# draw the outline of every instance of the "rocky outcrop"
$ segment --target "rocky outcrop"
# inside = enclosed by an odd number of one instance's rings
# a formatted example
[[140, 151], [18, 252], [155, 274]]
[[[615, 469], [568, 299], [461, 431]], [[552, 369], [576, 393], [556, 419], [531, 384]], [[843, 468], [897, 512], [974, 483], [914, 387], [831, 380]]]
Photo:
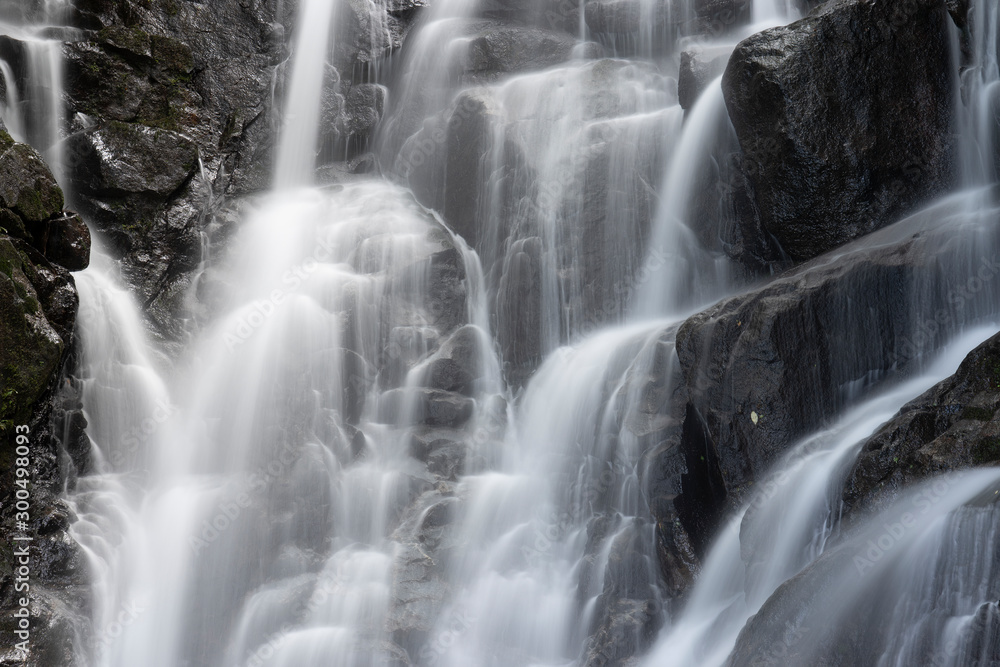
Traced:
[[[611, 540], [602, 591], [596, 600], [593, 626], [583, 662], [587, 667], [607, 667], [611, 665], [627, 664], [649, 647], [664, 619], [664, 611], [657, 594], [659, 579], [655, 558], [651, 557], [648, 538], [651, 526], [639, 518], [624, 519], [618, 515], [611, 517], [604, 516], [592, 521], [588, 529], [587, 553], [593, 559], [595, 550], [606, 538]], [[586, 577], [593, 574], [585, 569], [582, 589], [586, 591]], [[587, 558], [585, 567], [591, 565]]]
[[[994, 551], [984, 547], [996, 525], [995, 488], [968, 504], [981, 508], [993, 506], [993, 516], [983, 516], [942, 538], [928, 527], [943, 523], [935, 508], [961, 481], [961, 477], [931, 477], [981, 466], [996, 466], [1000, 457], [1000, 338], [998, 333], [971, 351], [954, 374], [909, 403], [865, 441], [845, 484], [836, 541], [804, 570], [777, 589], [741, 633], [727, 664], [734, 666], [761, 664], [815, 664], [819, 655], [827, 665], [860, 665], [884, 650], [893, 628], [898, 626], [900, 582], [897, 570], [926, 580], [912, 593], [910, 608], [920, 608], [922, 596], [943, 586], [955, 591], [958, 580], [937, 581], [920, 568], [922, 558], [935, 562], [921, 541], [928, 537], [941, 567], [952, 568], [960, 561], [962, 570], [971, 573], [988, 572]], [[935, 643], [927, 627], [920, 627], [922, 651], [934, 661], [952, 660], [954, 664], [975, 664], [999, 658], [997, 604], [988, 588], [971, 594], [987, 596], [959, 631], [947, 634], [947, 644]]]
[[[806, 264], [764, 286], [726, 300], [684, 322], [677, 335], [677, 350], [688, 399], [704, 418], [727, 491], [739, 501], [747, 485], [759, 477], [795, 439], [816, 428], [850, 402], [858, 400], [890, 374], [906, 372], [912, 362], [940, 345], [966, 323], [991, 310], [1000, 268], [989, 256], [976, 252], [976, 234], [955, 234], [949, 224], [960, 224], [963, 215], [943, 204], [881, 231], [871, 237]], [[962, 252], [977, 258], [971, 267]]]
[[866, 513], [883, 509], [896, 499], [903, 488], [932, 475], [984, 465], [997, 465], [1000, 460], [1000, 335], [996, 335], [979, 346], [965, 358], [957, 372], [902, 408], [899, 413], [866, 441], [845, 485], [843, 496], [847, 513], [856, 508]]
[[713, 80], [722, 75], [725, 70], [731, 54], [730, 48], [724, 47], [706, 48], [694, 46], [681, 52], [678, 80], [678, 97], [681, 107], [686, 110], [690, 110], [701, 94]]
[[742, 165], [761, 224], [793, 260], [804, 261], [888, 224], [950, 188], [955, 174], [956, 143], [953, 134], [954, 71], [949, 38], [950, 20], [942, 0], [918, 0], [910, 3], [839, 0], [821, 5], [813, 14], [788, 26], [766, 30], [739, 43], [722, 79], [727, 106], [743, 151]]
[[276, 19], [266, 7], [229, 2], [206, 4], [179, 2], [159, 4], [82, 0], [71, 20], [84, 29], [81, 40], [65, 43], [66, 89], [71, 120], [66, 155], [66, 172], [76, 191], [74, 203], [110, 242], [110, 251], [121, 260], [123, 277], [132, 285], [156, 333], [169, 342], [183, 336], [178, 315], [203, 249], [202, 233], [211, 231], [213, 207], [227, 197], [251, 192], [267, 185], [271, 130], [267, 115], [270, 104], [271, 69], [284, 57], [283, 37]]
[[[73, 619], [85, 606], [84, 583], [80, 555], [67, 533], [72, 515], [59, 496], [74, 481], [76, 472], [84, 467], [89, 446], [77, 388], [61, 379], [73, 347], [78, 298], [71, 270], [85, 269], [89, 261], [89, 233], [78, 217], [63, 211], [63, 195], [39, 154], [27, 145], [15, 143], [0, 125], [0, 471], [0, 530], [7, 539], [0, 550], [0, 612], [5, 643], [0, 653], [0, 665], [72, 665]], [[15, 639], [15, 613], [20, 611], [22, 598], [27, 599], [31, 622], [31, 637]], [[12, 550], [29, 543], [29, 589], [15, 587], [18, 566], [24, 563]], [[21, 515], [15, 501], [23, 499], [26, 491], [28, 510]], [[21, 639], [27, 639], [28, 655], [18, 649]], [[15, 535], [31, 539], [22, 543], [11, 540]]]
[[484, 26], [477, 26], [469, 43], [464, 68], [466, 76], [477, 83], [495, 81], [503, 75], [538, 70], [569, 60], [577, 44], [576, 39], [567, 35], [539, 29], [497, 24]]
[[[170, 348], [184, 337], [182, 318], [190, 315], [193, 273], [201, 263], [205, 241], [221, 244], [229, 236], [233, 220], [225, 211], [226, 201], [269, 188], [273, 152], [282, 106], [271, 103], [280, 98], [288, 61], [296, 3], [285, 3], [279, 17], [272, 3], [243, 3], [232, 0], [212, 3], [81, 0], [65, 18], [83, 30], [65, 44], [70, 133], [67, 143], [66, 172], [76, 191], [74, 203], [110, 242], [110, 250], [121, 262], [123, 278], [134, 288], [154, 330]], [[379, 62], [398, 49], [420, 6], [420, 2], [395, 2], [382, 9], [365, 2], [346, 3], [325, 89], [321, 161], [358, 160], [382, 116], [386, 89], [373, 82]], [[371, 169], [370, 163], [349, 165], [345, 171]]]

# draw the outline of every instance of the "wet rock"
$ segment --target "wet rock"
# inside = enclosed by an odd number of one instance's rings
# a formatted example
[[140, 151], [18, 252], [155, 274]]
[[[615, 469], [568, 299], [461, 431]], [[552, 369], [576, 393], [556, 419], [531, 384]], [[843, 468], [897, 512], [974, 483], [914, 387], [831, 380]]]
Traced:
[[939, 0], [920, 0], [910, 3], [876, 3], [856, 0], [826, 3], [813, 14], [788, 26], [766, 30], [740, 42], [729, 62], [723, 81], [726, 103], [744, 155], [743, 165], [763, 228], [774, 236], [791, 259], [806, 260], [890, 223], [949, 188], [953, 180], [956, 145], [952, 131], [954, 86], [948, 29], [951, 21]]
[[866, 441], [846, 482], [843, 496], [848, 512], [855, 508], [870, 512], [882, 509], [895, 500], [904, 487], [927, 477], [949, 471], [1000, 463], [1000, 333], [983, 343], [968, 355], [955, 374], [904, 406], [897, 415]]
[[599, 0], [585, 3], [584, 15], [586, 26], [593, 36], [617, 55], [626, 56], [641, 52], [660, 52], [659, 44], [669, 44], [669, 33], [676, 24], [676, 19], [671, 21], [672, 5], [678, 4], [672, 0], [661, 0], [657, 2], [649, 3], [638, 0]]
[[350, 156], [366, 149], [375, 129], [382, 118], [387, 90], [384, 86], [373, 84], [360, 84], [351, 88], [344, 99], [344, 106], [340, 122], [342, 133], [353, 146], [349, 151]]
[[434, 254], [430, 259], [430, 273], [429, 284], [424, 307], [430, 316], [432, 325], [444, 335], [464, 324], [467, 318], [466, 301], [467, 297], [465, 266], [460, 252], [456, 248], [452, 247]]
[[496, 310], [496, 335], [505, 365], [505, 374], [512, 385], [519, 386], [524, 383], [540, 362], [542, 353], [541, 326], [542, 310], [540, 284], [541, 258], [542, 247], [541, 239], [534, 237], [516, 241], [504, 261], [503, 272], [500, 279]]
[[729, 33], [735, 29], [750, 23], [752, 8], [752, 0], [696, 0], [694, 8], [700, 33], [716, 37]]
[[[762, 287], [728, 299], [685, 321], [677, 335], [677, 351], [690, 404], [703, 416], [708, 429], [707, 439], [718, 450], [719, 472], [732, 501], [739, 501], [748, 483], [762, 475], [796, 438], [813, 431], [851, 401], [859, 400], [890, 373], [906, 372], [914, 361], [939, 346], [979, 312], [985, 312], [996, 293], [991, 281], [1000, 271], [1000, 266], [984, 258], [974, 267], [959, 256], [977, 243], [972, 236], [956, 236], [947, 230], [963, 216], [941, 205], [804, 265]], [[975, 294], [957, 286], [970, 284], [977, 288]], [[936, 277], [950, 275], [947, 285]]]
[[[13, 638], [15, 613], [21, 608], [22, 597], [27, 599], [31, 618], [31, 634], [27, 656], [17, 650], [11, 638], [0, 651], [0, 663], [34, 666], [75, 664], [74, 642], [78, 629], [85, 624], [88, 594], [83, 556], [67, 531], [74, 517], [60, 498], [67, 488], [73, 488], [78, 470], [83, 470], [90, 443], [82, 432], [85, 424], [78, 401], [72, 398], [68, 383], [62, 382], [65, 364], [73, 345], [78, 298], [73, 279], [66, 269], [50, 263], [35, 247], [0, 232], [0, 440], [0, 531], [9, 536], [29, 536], [31, 590], [17, 592], [14, 586], [15, 556], [10, 545], [0, 551], [0, 614], [3, 633]], [[28, 521], [16, 515], [15, 492], [19, 490], [16, 471], [26, 469], [31, 485], [31, 512]], [[28, 457], [14, 450], [16, 445], [29, 449]]]
[[61, 213], [63, 206], [63, 194], [48, 167], [35, 149], [25, 144], [15, 142], [5, 130], [0, 130], [0, 171], [3, 175], [0, 185], [0, 226], [7, 228], [7, 233], [34, 243], [44, 235], [44, 222]]
[[381, 386], [389, 388], [399, 387], [405, 380], [408, 371], [427, 355], [437, 349], [439, 345], [439, 333], [434, 329], [429, 327], [413, 326], [401, 326], [393, 328], [390, 332], [387, 349], [383, 353], [383, 369], [380, 375]]
[[502, 120], [500, 109], [488, 88], [476, 88], [461, 92], [452, 106], [441, 115], [425, 122], [423, 128], [412, 136], [402, 147], [394, 168], [408, 183], [418, 200], [427, 207], [440, 211], [449, 226], [474, 248], [480, 247], [482, 230], [478, 220], [481, 182], [480, 165], [492, 147], [493, 130]]
[[662, 609], [657, 596], [658, 580], [653, 560], [648, 553], [648, 533], [650, 527], [637, 518], [632, 518], [631, 524], [620, 528], [613, 536], [606, 571], [603, 591], [597, 600], [595, 611], [595, 627], [586, 651], [585, 666], [596, 667], [623, 664], [649, 647], [663, 620]]
[[[60, 368], [64, 355], [72, 341], [71, 331], [78, 301], [72, 280], [66, 273], [47, 266], [37, 267], [22, 243], [0, 234], [0, 344], [0, 366], [3, 370], [2, 402], [0, 406], [0, 421], [4, 432], [12, 432], [14, 426], [28, 423], [38, 403], [52, 384]], [[48, 311], [56, 310], [57, 323], [50, 321]], [[60, 302], [65, 292], [66, 303]], [[59, 334], [61, 329], [66, 334], [65, 338]], [[13, 436], [8, 443], [13, 445]]]
[[47, 224], [44, 252], [47, 259], [71, 271], [80, 271], [85, 269], [89, 266], [91, 246], [91, 239], [89, 229], [78, 215], [68, 212], [61, 217], [50, 220]]
[[443, 429], [418, 429], [411, 435], [410, 452], [413, 457], [425, 463], [429, 472], [443, 479], [454, 480], [464, 472], [468, 447], [463, 441], [462, 433]]
[[[110, 249], [121, 261], [123, 279], [133, 287], [156, 333], [169, 343], [185, 336], [180, 316], [190, 317], [187, 295], [192, 271], [199, 266], [202, 226], [220, 242], [230, 229], [226, 224], [208, 225], [207, 205], [222, 201], [222, 195], [242, 195], [268, 186], [273, 124], [270, 117], [272, 69], [284, 56], [284, 40], [275, 38], [276, 17], [270, 5], [223, 0], [211, 4], [184, 2], [157, 3], [81, 0], [71, 21], [85, 29], [66, 43], [66, 90], [71, 136], [67, 143], [66, 169], [73, 182], [85, 184], [73, 207], [98, 226], [109, 242]], [[96, 163], [93, 134], [110, 130], [118, 123], [126, 125], [128, 134], [139, 136], [141, 147], [168, 145], [172, 162], [152, 168], [139, 161], [134, 179], [127, 173], [101, 173], [89, 189]], [[199, 166], [195, 149], [201, 154], [204, 178], [190, 178]], [[127, 189], [101, 188], [104, 177], [113, 176], [108, 183], [126, 185]]]
[[441, 611], [451, 592], [446, 576], [444, 555], [455, 546], [452, 530], [456, 500], [446, 486], [424, 493], [408, 508], [399, 528], [392, 535], [402, 545], [394, 562], [393, 584], [393, 603], [388, 624], [395, 641], [410, 649], [411, 659], [420, 658], [416, 664], [424, 664], [423, 651]]
[[577, 44], [576, 39], [564, 34], [538, 29], [498, 24], [487, 28], [474, 35], [469, 45], [464, 67], [467, 77], [478, 83], [495, 80], [502, 75], [543, 69], [568, 60]]
[[701, 94], [713, 80], [722, 75], [728, 62], [731, 52], [728, 47], [715, 48], [692, 47], [681, 52], [678, 82], [678, 95], [680, 106], [686, 110], [690, 110]]
[[466, 325], [458, 330], [442, 344], [441, 348], [428, 363], [424, 373], [423, 385], [432, 388], [455, 392], [468, 396], [474, 396], [474, 382], [482, 376], [483, 370], [480, 361], [484, 345], [489, 345], [480, 331], [471, 325]]
[[180, 188], [194, 172], [197, 167], [198, 154], [196, 146], [189, 140], [179, 134], [142, 125], [113, 122], [104, 127], [91, 132], [78, 134], [71, 138], [71, 149], [79, 161], [80, 169], [74, 173], [74, 184], [83, 196], [111, 198], [140, 197], [144, 200], [163, 202]]
[[471, 418], [474, 408], [474, 400], [455, 393], [435, 389], [415, 388], [405, 389], [394, 389], [384, 393], [380, 399], [378, 413], [380, 422], [398, 425], [423, 424], [431, 426], [446, 426], [451, 427], [460, 426]]

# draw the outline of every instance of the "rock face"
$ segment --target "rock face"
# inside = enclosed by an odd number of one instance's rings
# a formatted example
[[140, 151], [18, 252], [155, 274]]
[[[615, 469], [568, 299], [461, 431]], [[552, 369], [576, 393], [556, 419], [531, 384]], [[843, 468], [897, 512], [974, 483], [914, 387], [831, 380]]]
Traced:
[[844, 501], [848, 511], [854, 508], [875, 512], [893, 501], [903, 487], [921, 479], [944, 472], [1000, 462], [1000, 335], [996, 335], [970, 353], [953, 376], [943, 381], [901, 409], [898, 415], [882, 427], [865, 443], [845, 486]]
[[74, 282], [67, 269], [85, 268], [89, 260], [89, 234], [78, 218], [63, 214], [63, 195], [42, 158], [33, 148], [13, 141], [8, 133], [0, 128], [0, 220], [0, 306], [4, 311], [0, 323], [0, 368], [3, 372], [2, 401], [0, 405], [0, 424], [5, 432], [16, 425], [28, 423], [38, 408], [38, 403], [51, 387], [72, 344], [78, 300]]
[[[75, 542], [67, 535], [72, 515], [59, 497], [66, 485], [72, 485], [77, 470], [83, 468], [90, 443], [82, 432], [86, 424], [75, 387], [59, 383], [73, 346], [78, 297], [70, 271], [85, 268], [89, 260], [89, 233], [79, 218], [62, 210], [63, 194], [35, 149], [14, 142], [0, 125], [0, 472], [0, 530], [7, 539], [0, 553], [0, 611], [5, 644], [0, 653], [1, 664], [47, 665], [72, 664], [73, 609], [83, 609], [85, 583]], [[26, 593], [15, 591], [14, 571], [17, 564], [9, 538], [17, 535], [32, 537], [29, 553], [31, 567], [30, 609], [32, 629], [27, 660], [14, 646], [14, 614]], [[15, 504], [18, 479], [29, 481], [30, 497], [29, 518], [23, 526]], [[27, 479], [16, 474], [21, 467], [28, 473]]]
[[811, 15], [789, 26], [766, 30], [739, 43], [722, 79], [727, 107], [743, 151], [743, 166], [762, 226], [794, 261], [806, 260], [896, 220], [947, 189], [954, 179], [955, 143], [952, 135], [954, 83], [948, 33], [951, 21], [942, 0], [917, 0], [913, 2], [873, 2], [869, 0], [839, 0], [823, 4]]
[[[815, 664], [818, 656], [825, 656], [822, 664], [839, 665], [863, 664], [886, 645], [885, 633], [893, 628], [900, 583], [892, 572], [902, 559], [920, 553], [920, 529], [932, 521], [923, 515], [941, 498], [940, 483], [946, 490], [952, 483], [940, 479], [900, 504], [903, 488], [944, 472], [998, 464], [1000, 456], [1000, 337], [996, 334], [965, 357], [957, 372], [902, 408], [899, 413], [866, 440], [844, 487], [842, 524], [836, 534], [844, 541], [831, 547], [803, 571], [782, 585], [745, 627], [727, 664], [735, 666], [761, 664], [761, 656], [771, 658], [767, 664]], [[958, 636], [949, 635], [949, 645], [922, 649], [928, 654], [951, 659], [956, 664], [988, 664], [999, 659], [997, 601], [983, 602]], [[958, 562], [971, 573], [992, 558], [990, 549], [976, 554], [962, 551], [963, 535], [956, 530], [953, 549], [946, 543], [940, 546], [947, 568]], [[884, 539], [888, 525], [915, 519], [916, 538], [905, 528], [894, 534], [893, 547], [870, 556], [872, 547]], [[965, 536], [984, 541], [996, 519], [996, 509], [993, 518], [976, 524], [978, 530], [965, 532]], [[911, 607], [921, 606], [918, 593]], [[874, 564], [885, 556], [879, 572]], [[955, 581], [948, 581], [948, 590], [955, 590]], [[900, 569], [913, 573], [913, 565]], [[969, 554], [963, 561], [958, 553]]]
[[[288, 65], [296, 3], [277, 3], [284, 11], [278, 16], [273, 3], [248, 3], [236, 1], [147, 3], [130, 0], [80, 0], [66, 18], [83, 31], [64, 45], [70, 122], [66, 170], [77, 191], [74, 205], [109, 238], [112, 253], [121, 260], [123, 277], [134, 288], [154, 330], [170, 347], [184, 338], [181, 312], [192, 305], [187, 297], [206, 242], [225, 242], [233, 221], [225, 212], [226, 200], [258, 192], [270, 186], [273, 149], [283, 110], [271, 100], [280, 96]], [[342, 30], [328, 64], [320, 161], [359, 160], [383, 114], [385, 88], [374, 83], [378, 63], [399, 48], [422, 3], [403, 1], [384, 7], [361, 1], [346, 3]], [[371, 168], [365, 163], [348, 166], [350, 172]]]
[[681, 53], [678, 81], [678, 95], [680, 106], [686, 110], [690, 110], [701, 94], [713, 80], [722, 75], [725, 70], [731, 54], [728, 48], [709, 49], [698, 47], [691, 47]]
[[[985, 257], [970, 267], [960, 256], [978, 244], [975, 235], [956, 237], [949, 225], [957, 222], [944, 204], [879, 232], [866, 239], [813, 261], [760, 288], [726, 300], [684, 322], [677, 335], [677, 351], [688, 399], [707, 423], [709, 444], [718, 455], [719, 469], [727, 491], [738, 501], [749, 483], [759, 478], [786, 447], [839, 411], [849, 401], [858, 400], [890, 372], [905, 372], [914, 358], [938, 346], [963, 325], [989, 309], [997, 291], [991, 280], [1000, 273], [1000, 265]], [[936, 278], [941, 275], [951, 276], [947, 285]]]
[[122, 275], [134, 289], [156, 333], [169, 342], [182, 336], [178, 313], [202, 251], [202, 232], [211, 233], [221, 226], [212, 224], [214, 209], [226, 197], [248, 193], [267, 185], [271, 68], [283, 58], [284, 41], [275, 31], [277, 18], [264, 6], [225, 2], [208, 5], [188, 2], [148, 3], [83, 0], [70, 19], [84, 29], [80, 40], [65, 43], [66, 85], [71, 120], [66, 155], [66, 172], [76, 191], [75, 206], [105, 234], [112, 253], [122, 261]]

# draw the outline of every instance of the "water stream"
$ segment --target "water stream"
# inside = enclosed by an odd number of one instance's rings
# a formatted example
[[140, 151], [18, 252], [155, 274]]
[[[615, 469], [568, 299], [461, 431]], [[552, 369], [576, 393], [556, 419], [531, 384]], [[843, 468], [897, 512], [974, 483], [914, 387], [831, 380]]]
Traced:
[[[81, 298], [79, 376], [92, 445], [92, 468], [68, 499], [77, 517], [71, 532], [87, 557], [93, 584], [92, 638], [79, 648], [82, 663], [103, 667], [557, 666], [626, 663], [623, 657], [595, 663], [596, 638], [623, 609], [640, 622], [621, 633], [622, 650], [649, 665], [723, 665], [750, 619], [809, 564], [868, 539], [867, 528], [843, 539], [837, 532], [841, 484], [862, 440], [912, 398], [952, 372], [967, 352], [995, 331], [996, 305], [971, 304], [960, 336], [920, 358], [915, 375], [872, 394], [795, 447], [717, 535], [683, 606], [665, 600], [645, 479], [650, 448], [665, 426], [660, 410], [676, 386], [675, 330], [685, 316], [747, 287], [722, 249], [728, 220], [696, 233], [688, 214], [703, 172], [735, 145], [718, 78], [685, 113], [674, 94], [678, 55], [689, 36], [652, 27], [656, 6], [644, 3], [648, 24], [635, 43], [611, 43], [611, 52], [636, 55], [600, 59], [578, 44], [562, 64], [478, 81], [464, 70], [482, 9], [472, 0], [434, 2], [393, 66], [401, 80], [375, 142], [385, 176], [316, 185], [323, 86], [331, 86], [327, 63], [348, 7], [338, 0], [301, 0], [294, 29], [272, 190], [248, 200], [237, 236], [223, 249], [213, 249], [217, 310], [176, 360], [162, 355], [144, 330], [143, 315], [97, 242], [91, 267], [76, 276]], [[920, 547], [878, 565], [893, 596], [911, 601], [894, 612], [880, 665], [910, 665], [930, 635], [959, 645], [943, 665], [977, 651], [963, 625], [996, 611], [997, 573], [986, 558], [941, 584], [942, 564], [984, 548], [998, 529], [996, 507], [980, 497], [999, 480], [995, 471], [980, 471], [942, 495], [928, 528], [906, 537]], [[996, 179], [993, 117], [998, 89], [996, 5], [978, 4], [972, 24], [977, 61], [964, 71], [963, 142], [963, 210], [949, 204], [888, 233], [906, 234], [918, 224], [954, 224], [957, 239], [945, 266], [975, 265], [991, 245], [996, 212], [978, 192]], [[28, 57], [20, 72], [0, 53], [1, 113], [11, 134], [40, 148], [61, 177], [62, 103], [60, 45], [12, 19], [0, 31], [25, 40]], [[465, 104], [483, 109], [482, 158], [464, 174], [482, 193], [470, 215], [478, 236], [467, 240], [414, 196], [413, 154]], [[730, 50], [739, 36], [798, 18], [796, 2], [755, 0], [752, 27], [706, 44]], [[864, 586], [845, 587], [833, 619], [869, 601]], [[694, 5], [679, 1], [669, 10], [689, 16]], [[624, 165], [648, 165], [649, 182]], [[527, 283], [539, 285], [537, 303], [526, 297]], [[945, 602], [933, 591], [960, 589]], [[61, 2], [47, 14], [57, 24]]]

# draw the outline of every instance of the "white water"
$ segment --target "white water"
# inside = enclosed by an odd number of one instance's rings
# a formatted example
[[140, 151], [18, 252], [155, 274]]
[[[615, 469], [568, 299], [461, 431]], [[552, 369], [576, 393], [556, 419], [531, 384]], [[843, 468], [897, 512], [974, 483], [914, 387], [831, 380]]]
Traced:
[[[649, 403], [669, 394], [676, 317], [734, 289], [725, 258], [700, 244], [686, 220], [699, 166], [713, 160], [712, 144], [728, 139], [719, 85], [714, 83], [684, 120], [665, 76], [640, 62], [576, 60], [546, 71], [513, 76], [477, 90], [495, 104], [483, 172], [485, 242], [471, 249], [395, 185], [362, 181], [326, 189], [310, 188], [318, 150], [320, 106], [338, 19], [334, 1], [301, 2], [275, 175], [278, 191], [260, 199], [219, 267], [227, 304], [175, 365], [160, 359], [144, 333], [138, 309], [113, 278], [113, 266], [98, 253], [92, 268], [80, 275], [82, 370], [94, 469], [70, 500], [78, 516], [72, 532], [86, 553], [94, 578], [93, 645], [84, 648], [92, 664], [105, 666], [378, 665], [409, 661], [432, 665], [568, 665], [585, 663], [591, 631], [605, 622], [602, 596], [652, 603], [647, 622], [667, 625], [649, 664], [722, 664], [750, 615], [786, 580], [822, 552], [830, 540], [837, 475], [865, 435], [929, 383], [953, 371], [960, 354], [988, 334], [972, 330], [926, 375], [860, 406], [839, 424], [805, 442], [787, 463], [794, 471], [738, 525], [722, 531], [683, 613], [672, 620], [663, 615], [652, 526], [643, 492], [642, 459], [660, 428]], [[467, 455], [458, 475], [434, 475], [413, 457], [409, 422], [418, 408], [419, 390], [458, 333], [432, 304], [432, 256], [453, 246], [461, 259], [466, 297], [462, 321], [478, 342], [472, 417], [461, 429], [437, 434], [458, 439]], [[437, 2], [401, 67], [408, 82], [383, 132], [383, 154], [393, 159], [425, 119], [446, 110], [463, 84], [455, 73], [468, 42], [462, 24], [478, 10], [474, 2]], [[517, 400], [506, 392], [491, 327], [491, 305], [526, 241], [540, 238], [543, 288], [538, 326], [544, 362]], [[599, 253], [608, 270], [604, 299], [592, 300], [577, 272], [585, 260], [582, 216], [595, 209], [579, 173], [596, 151], [607, 151], [606, 231]], [[23, 103], [46, 105], [33, 140], [57, 166], [62, 83], [56, 49], [46, 44], [39, 53]], [[509, 164], [505, 141], [513, 135], [524, 150], [524, 169], [541, 191], [505, 247], [506, 211], [533, 193], [503, 191], [494, 176]], [[628, 166], [654, 156], [663, 162], [654, 227], [645, 231], [627, 207], [636, 184]], [[784, 2], [755, 2], [753, 21], [772, 26], [793, 16]], [[746, 573], [740, 554], [749, 543], [768, 547], [764, 565]], [[996, 80], [995, 60], [984, 63], [981, 99], [988, 100]], [[644, 26], [638, 52], [649, 55], [653, 28]], [[989, 133], [989, 106], [969, 123]], [[431, 571], [424, 580], [410, 582], [411, 566]], [[501, 314], [501, 326], [520, 317], [517, 309]]]
[[312, 181], [320, 131], [321, 100], [328, 73], [327, 57], [329, 36], [336, 33], [337, 9], [341, 3], [337, 0], [304, 0], [301, 5], [294, 43], [293, 61], [283, 117], [283, 123], [275, 170], [275, 182], [278, 189], [292, 186], [309, 185]]

